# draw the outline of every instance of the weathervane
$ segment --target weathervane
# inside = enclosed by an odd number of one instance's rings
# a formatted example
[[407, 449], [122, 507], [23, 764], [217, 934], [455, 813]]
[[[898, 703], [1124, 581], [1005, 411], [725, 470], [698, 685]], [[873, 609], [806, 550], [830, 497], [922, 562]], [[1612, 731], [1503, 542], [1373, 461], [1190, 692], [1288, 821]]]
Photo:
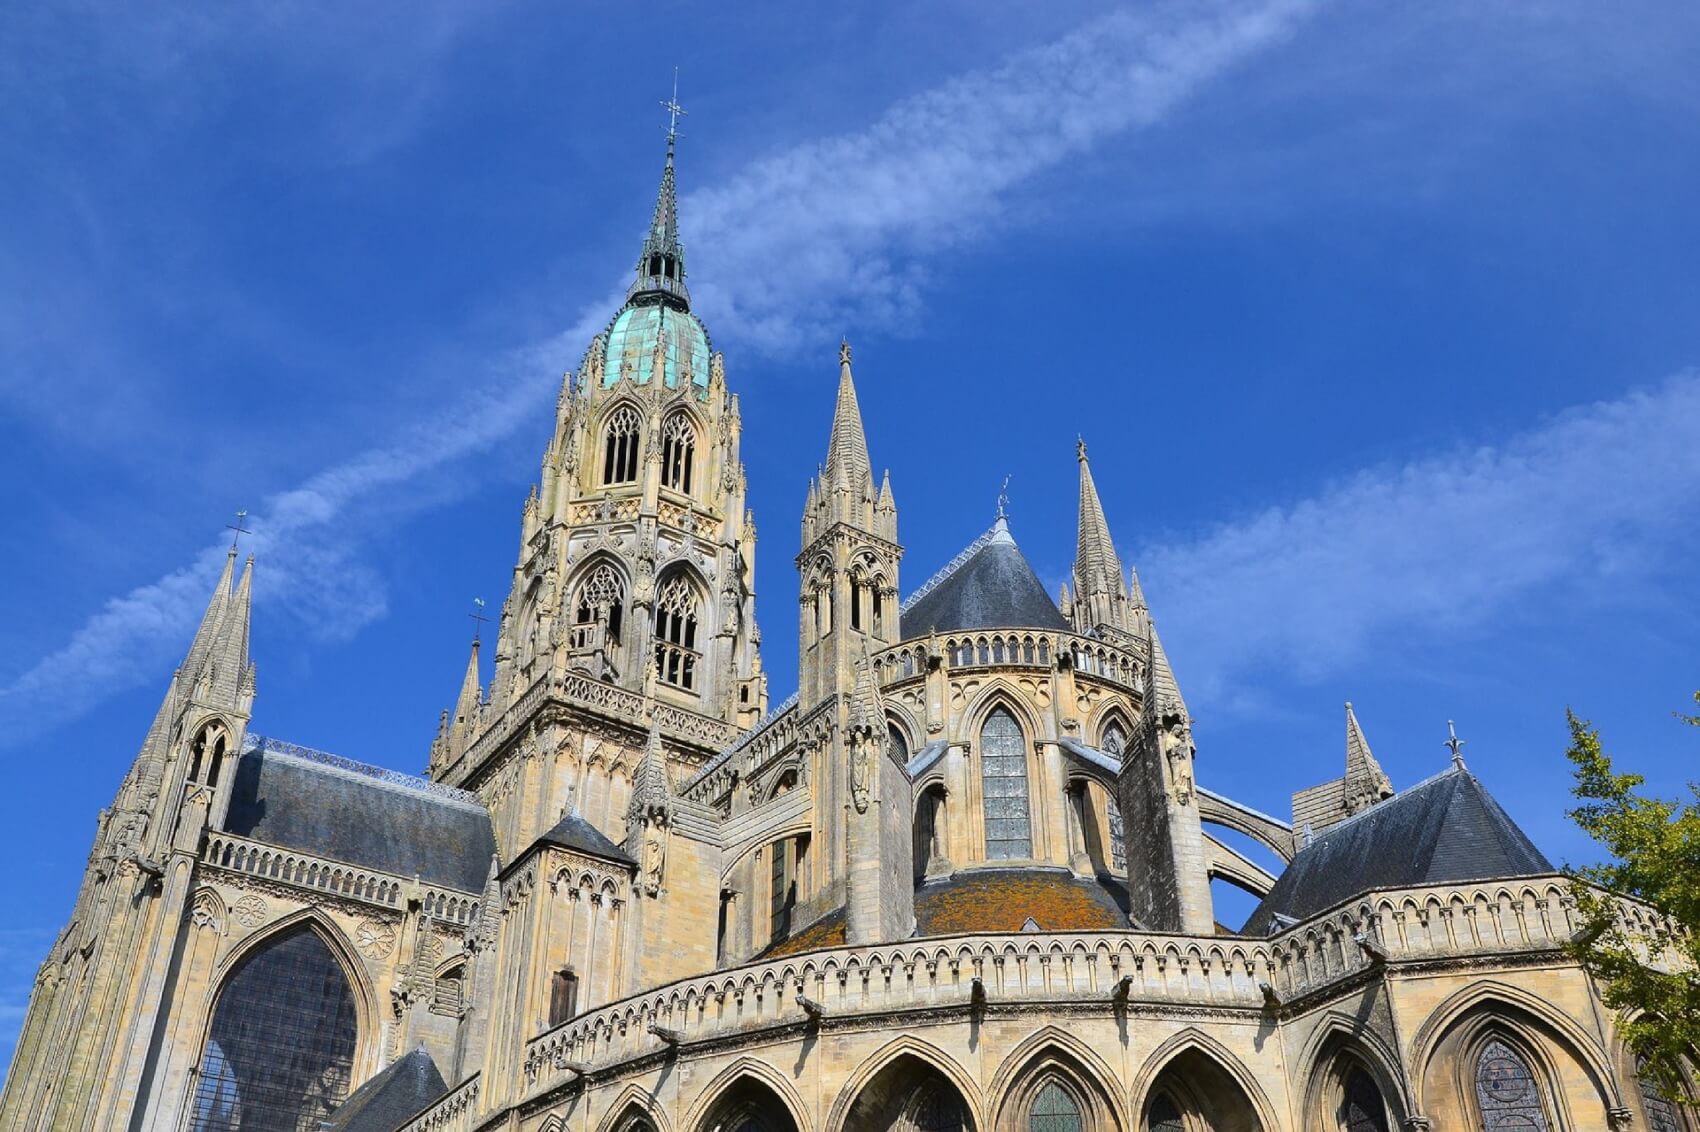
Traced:
[[679, 104], [677, 100], [678, 78], [678, 68], [674, 67], [673, 93], [669, 100], [662, 101], [660, 105], [669, 112], [668, 137], [670, 147], [677, 136], [676, 124], [679, 118], [688, 114]]
[[230, 529], [234, 532], [231, 547], [232, 553], [237, 549], [239, 540], [241, 534], [252, 533], [244, 524], [248, 514], [247, 510], [243, 509], [235, 512], [235, 523], [226, 525], [226, 529]]
[[475, 621], [475, 627], [474, 644], [478, 643], [481, 635], [482, 624], [490, 620], [483, 613], [486, 603], [481, 597], [476, 597], [472, 600], [476, 608], [473, 612], [468, 614], [469, 618]]
[[998, 497], [996, 518], [1001, 519], [1006, 519], [1009, 500], [1008, 489], [1012, 476], [1007, 473], [1003, 480]]
[[1457, 736], [1453, 720], [1448, 720], [1449, 739], [1444, 743], [1450, 749], [1454, 768], [1463, 769], [1464, 765], [1461, 752], [1465, 742]]

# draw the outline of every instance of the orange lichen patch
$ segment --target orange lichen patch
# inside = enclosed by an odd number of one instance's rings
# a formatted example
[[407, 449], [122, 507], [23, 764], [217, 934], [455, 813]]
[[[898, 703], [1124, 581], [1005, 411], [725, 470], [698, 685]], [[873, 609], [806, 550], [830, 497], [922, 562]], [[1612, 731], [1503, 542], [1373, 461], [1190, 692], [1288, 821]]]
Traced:
[[847, 942], [846, 919], [840, 914], [834, 913], [826, 916], [800, 931], [768, 948], [763, 954], [762, 958], [775, 958], [815, 949], [843, 946]]
[[1054, 871], [997, 871], [960, 873], [945, 882], [926, 885], [916, 892], [916, 919], [922, 935], [991, 932], [1020, 932], [1030, 918], [1043, 931], [1088, 930], [1126, 928], [1129, 920], [1122, 908], [1125, 899], [1107, 882]]

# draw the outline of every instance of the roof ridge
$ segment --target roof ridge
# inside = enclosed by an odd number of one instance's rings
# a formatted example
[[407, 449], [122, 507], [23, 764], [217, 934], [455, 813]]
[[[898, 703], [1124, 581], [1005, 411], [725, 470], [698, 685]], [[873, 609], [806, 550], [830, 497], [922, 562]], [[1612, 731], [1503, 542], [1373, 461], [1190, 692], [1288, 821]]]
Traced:
[[923, 598], [952, 576], [976, 554], [990, 544], [1002, 531], [1007, 537], [1007, 524], [1000, 519], [963, 549], [901, 603], [899, 610], [900, 615], [908, 612]]
[[243, 754], [256, 751], [309, 763], [385, 788], [429, 795], [441, 800], [484, 811], [488, 809], [475, 793], [441, 783], [255, 733], [248, 732], [243, 747]]
[[[1312, 843], [1317, 843], [1335, 832], [1358, 822], [1367, 816], [1380, 812], [1383, 807], [1434, 784], [1447, 777], [1459, 772], [1461, 768], [1449, 767], [1400, 791], [1338, 822], [1315, 834]], [[1468, 775], [1467, 769], [1463, 774]]]

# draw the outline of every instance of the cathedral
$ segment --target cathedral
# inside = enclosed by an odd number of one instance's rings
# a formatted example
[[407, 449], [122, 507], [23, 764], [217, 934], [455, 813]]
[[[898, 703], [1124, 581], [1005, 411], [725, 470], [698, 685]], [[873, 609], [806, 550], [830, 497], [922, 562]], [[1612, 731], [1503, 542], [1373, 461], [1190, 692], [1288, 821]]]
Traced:
[[[1191, 717], [1135, 572], [1119, 558], [1082, 443], [1073, 576], [1055, 595], [1038, 579], [1005, 515], [946, 564], [923, 564], [905, 585], [899, 490], [872, 465], [847, 343], [838, 349], [835, 417], [804, 499], [796, 561], [797, 691], [771, 705], [752, 586], [757, 527], [747, 505], [739, 398], [687, 288], [671, 132], [658, 196], [626, 299], [562, 383], [537, 480], [525, 501], [509, 590], [484, 657], [477, 641], [416, 778], [258, 732], [248, 624], [256, 568], [234, 550], [115, 801], [101, 815], [74, 912], [40, 967], [0, 1105], [0, 1128], [81, 1132], [1433, 1132], [1695, 1130], [1694, 1116], [1646, 1086], [1595, 986], [1562, 950], [1580, 924], [1569, 884], [1458, 757], [1428, 780], [1396, 790], [1347, 704], [1341, 777], [1293, 793], [1291, 821], [1254, 810], [1198, 774]], [[1249, 921], [1224, 926], [1212, 905], [1217, 882], [1257, 898]], [[1622, 916], [1647, 923], [1653, 910], [1622, 900]]]

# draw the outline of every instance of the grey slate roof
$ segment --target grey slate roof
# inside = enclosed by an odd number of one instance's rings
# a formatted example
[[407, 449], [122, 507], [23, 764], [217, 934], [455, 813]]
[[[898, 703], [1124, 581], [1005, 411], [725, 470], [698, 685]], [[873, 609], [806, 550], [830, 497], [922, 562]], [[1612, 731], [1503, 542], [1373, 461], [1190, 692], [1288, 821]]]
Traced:
[[363, 773], [262, 746], [245, 751], [237, 764], [224, 830], [233, 834], [339, 861], [473, 893], [482, 893], [496, 846], [487, 810], [479, 804], [403, 783], [402, 776], [377, 777], [375, 768]]
[[998, 628], [1039, 628], [1065, 630], [1070, 628], [1000, 518], [998, 525], [980, 540], [980, 545], [944, 576], [934, 579], [902, 610], [900, 635], [907, 640], [935, 631]]
[[1373, 889], [1473, 881], [1551, 873], [1552, 865], [1466, 768], [1455, 767], [1375, 805], [1319, 834], [1311, 844], [1300, 849], [1245, 925], [1246, 934], [1266, 935], [1277, 927], [1276, 914], [1302, 919]]
[[446, 1084], [429, 1053], [421, 1046], [391, 1064], [353, 1092], [322, 1126], [325, 1132], [390, 1132], [406, 1123], [447, 1092]]
[[539, 842], [546, 843], [629, 866], [636, 864], [635, 860], [620, 847], [577, 813], [568, 813], [553, 827], [538, 838]]

